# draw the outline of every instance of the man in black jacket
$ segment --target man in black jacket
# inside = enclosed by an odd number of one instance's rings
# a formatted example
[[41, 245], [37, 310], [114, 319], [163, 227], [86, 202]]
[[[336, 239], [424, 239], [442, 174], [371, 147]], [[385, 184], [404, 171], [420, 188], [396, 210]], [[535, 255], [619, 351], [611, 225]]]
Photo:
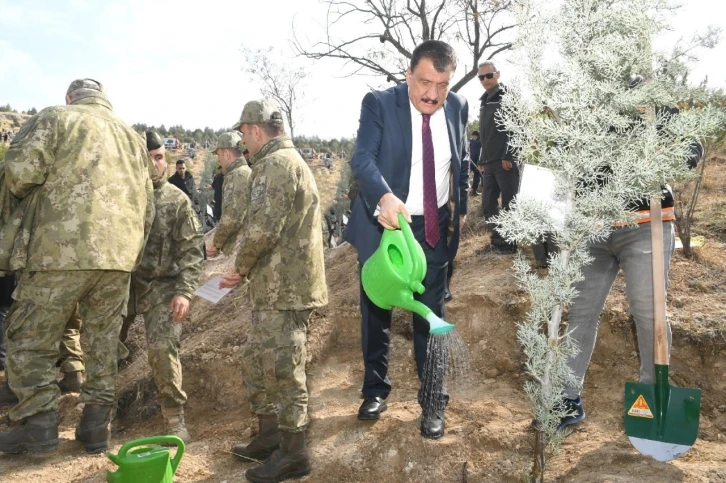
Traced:
[[213, 199], [214, 199], [213, 215], [216, 223], [220, 220], [222, 215], [222, 207], [223, 199], [222, 192], [224, 177], [221, 166], [219, 166], [218, 171], [213, 180], [211, 184], [211, 188], [213, 189], [214, 193]]
[[195, 185], [193, 177], [186, 169], [186, 164], [184, 159], [181, 159], [176, 162], [176, 173], [169, 178], [168, 182], [172, 184], [181, 190], [193, 201], [195, 200], [193, 194], [195, 191]]
[[478, 164], [482, 147], [478, 131], [473, 131], [472, 136], [469, 141], [471, 165], [471, 170], [474, 176], [473, 183], [469, 195], [470, 197], [479, 194], [478, 189], [481, 179], [481, 174], [478, 169]]
[[[502, 97], [506, 94], [506, 88], [499, 84], [500, 73], [492, 61], [485, 61], [479, 65], [479, 73], [478, 77], [485, 91], [481, 98], [480, 115], [481, 151], [478, 163], [479, 170], [482, 174], [482, 207], [484, 215], [487, 220], [499, 214], [498, 198], [501, 194], [502, 200], [502, 209], [507, 209], [518, 191], [519, 183], [519, 170], [516, 164], [516, 154], [509, 142], [510, 134], [500, 126], [500, 114]], [[508, 243], [498, 232], [495, 225], [490, 223], [491, 235], [491, 252], [499, 254], [509, 254], [516, 252], [516, 245]]]

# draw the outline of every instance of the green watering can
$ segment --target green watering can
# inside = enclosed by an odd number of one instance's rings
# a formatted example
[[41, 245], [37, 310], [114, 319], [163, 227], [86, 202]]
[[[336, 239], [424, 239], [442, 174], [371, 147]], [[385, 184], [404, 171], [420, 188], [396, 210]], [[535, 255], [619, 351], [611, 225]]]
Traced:
[[[185, 449], [184, 442], [176, 436], [155, 436], [136, 440], [128, 442], [122, 446], [117, 455], [108, 453], [109, 459], [119, 467], [116, 472], [107, 471], [107, 482], [112, 483], [172, 483], [174, 475], [177, 469]], [[169, 447], [158, 446], [164, 444], [176, 446], [176, 453], [174, 458], [170, 458]]]
[[361, 275], [363, 288], [370, 300], [378, 307], [388, 310], [397, 307], [416, 313], [427, 320], [430, 325], [430, 334], [435, 335], [444, 334], [454, 329], [454, 325], [448, 323], [435, 315], [431, 309], [414, 299], [414, 292], [420, 294], [424, 292], [423, 280], [427, 269], [426, 259], [422, 247], [415, 239], [411, 229], [401, 213], [398, 217], [401, 230], [384, 230], [379, 247], [364, 264]]

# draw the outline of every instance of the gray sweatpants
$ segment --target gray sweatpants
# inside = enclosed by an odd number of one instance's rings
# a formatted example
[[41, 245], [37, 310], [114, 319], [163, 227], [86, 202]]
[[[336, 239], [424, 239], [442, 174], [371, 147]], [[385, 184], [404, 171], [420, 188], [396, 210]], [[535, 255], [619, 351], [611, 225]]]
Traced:
[[[599, 318], [612, 285], [620, 269], [624, 272], [629, 310], [635, 321], [641, 362], [640, 369], [640, 382], [648, 384], [654, 383], [654, 298], [653, 293], [650, 222], [636, 227], [617, 228], [605, 241], [590, 244], [589, 251], [595, 261], [583, 268], [584, 279], [575, 286], [578, 293], [569, 310], [568, 329], [580, 350], [579, 354], [569, 360], [568, 364], [581, 385], [590, 362], [596, 340]], [[675, 248], [674, 226], [672, 222], [663, 222], [663, 253], [665, 264], [666, 287], [668, 278], [669, 264]], [[566, 398], [576, 398], [580, 393], [580, 387], [565, 387]], [[670, 355], [671, 339], [670, 323], [667, 323], [668, 345]]]

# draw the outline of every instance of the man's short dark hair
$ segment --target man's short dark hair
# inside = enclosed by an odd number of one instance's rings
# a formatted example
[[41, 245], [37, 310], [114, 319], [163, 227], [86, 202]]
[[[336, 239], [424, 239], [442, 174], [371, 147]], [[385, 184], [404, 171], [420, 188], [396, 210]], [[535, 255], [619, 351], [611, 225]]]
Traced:
[[176, 166], [183, 165], [185, 165], [185, 161], [184, 159], [180, 159], [176, 161]]
[[267, 136], [272, 137], [276, 137], [284, 134], [284, 124], [263, 123], [257, 124]]
[[434, 67], [438, 72], [455, 71], [457, 66], [457, 57], [452, 47], [448, 44], [442, 41], [436, 40], [427, 40], [418, 45], [414, 50], [412, 54], [410, 68], [413, 72], [422, 58], [426, 58], [432, 61]]
[[472, 134], [473, 136], [477, 136], [477, 137], [479, 136], [479, 132], [477, 131], [473, 131]]

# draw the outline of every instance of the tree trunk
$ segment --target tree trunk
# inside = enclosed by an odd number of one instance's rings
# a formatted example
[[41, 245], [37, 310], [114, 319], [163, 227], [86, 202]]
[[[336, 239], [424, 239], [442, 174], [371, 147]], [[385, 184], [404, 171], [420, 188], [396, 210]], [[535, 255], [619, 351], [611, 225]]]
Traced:
[[538, 430], [535, 435], [534, 450], [534, 458], [532, 470], [532, 483], [540, 483], [544, 482], [545, 460], [546, 440], [546, 436], [544, 432]]
[[687, 258], [691, 259], [693, 257], [693, 253], [691, 245], [691, 239], [690, 235], [684, 235], [681, 239], [682, 244], [683, 248], [682, 249], [683, 255]]

